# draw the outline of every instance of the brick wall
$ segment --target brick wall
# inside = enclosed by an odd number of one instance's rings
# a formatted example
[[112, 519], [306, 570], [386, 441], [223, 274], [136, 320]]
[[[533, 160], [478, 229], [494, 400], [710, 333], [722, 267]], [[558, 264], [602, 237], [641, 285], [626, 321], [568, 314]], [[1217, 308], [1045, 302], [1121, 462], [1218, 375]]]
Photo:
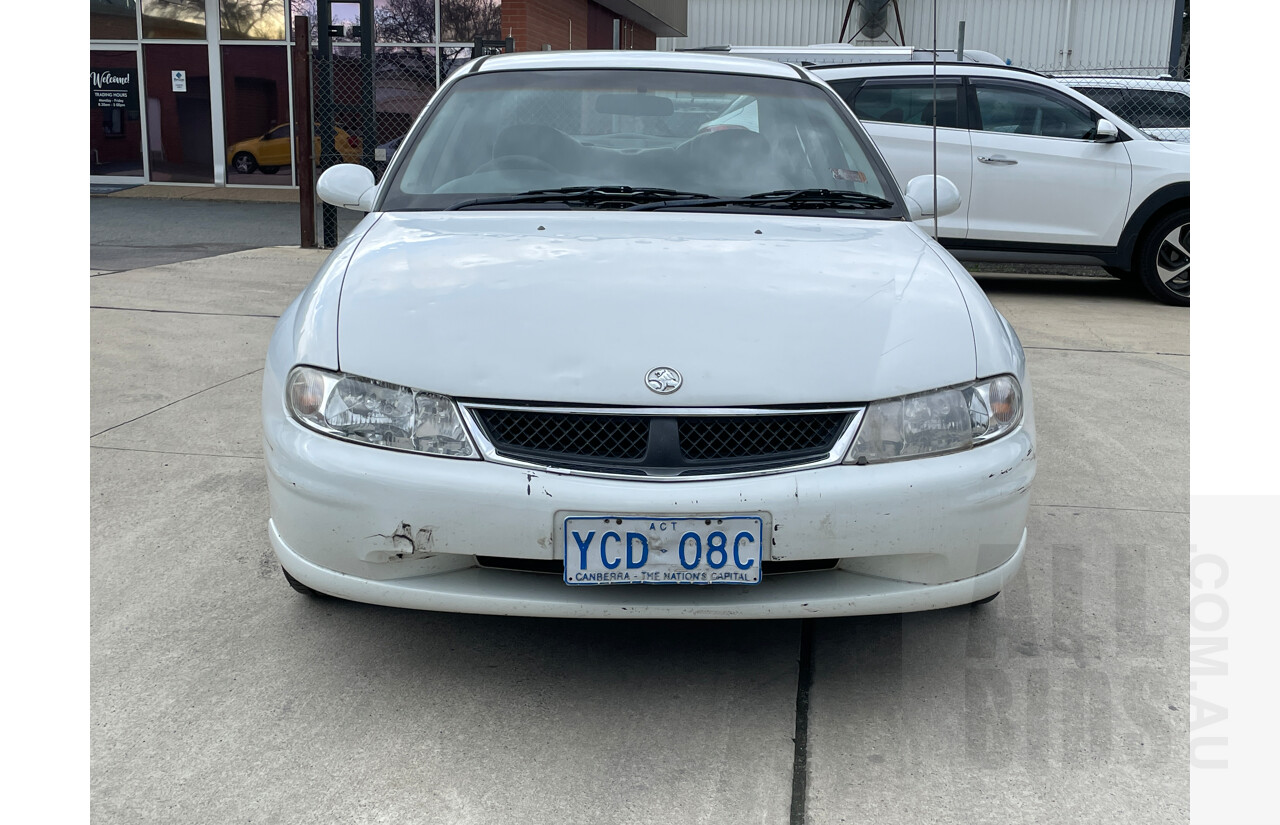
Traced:
[[[514, 37], [516, 51], [539, 51], [548, 43], [552, 50], [580, 50], [588, 48], [588, 32], [589, 6], [595, 5], [586, 0], [503, 0], [501, 8], [502, 37]], [[656, 49], [656, 35], [650, 30], [623, 18], [621, 39], [623, 48]]]

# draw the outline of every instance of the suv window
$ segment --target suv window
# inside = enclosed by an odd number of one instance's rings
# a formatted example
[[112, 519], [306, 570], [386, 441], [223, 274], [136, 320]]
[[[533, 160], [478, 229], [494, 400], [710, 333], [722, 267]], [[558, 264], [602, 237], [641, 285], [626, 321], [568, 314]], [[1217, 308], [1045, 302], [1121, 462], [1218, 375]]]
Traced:
[[1103, 107], [1113, 112], [1125, 120], [1136, 125], [1131, 118], [1126, 98], [1126, 90], [1116, 87], [1082, 87], [1076, 86], [1075, 90], [1098, 102]]
[[1091, 112], [1064, 97], [1021, 84], [975, 82], [974, 87], [981, 130], [1026, 135], [1081, 139], [1089, 139], [1093, 134], [1095, 123]]
[[[933, 103], [935, 90], [931, 82], [868, 82], [859, 89], [842, 91], [842, 95], [860, 120], [916, 125], [933, 125]], [[937, 101], [937, 126], [942, 127], [958, 128], [958, 101], [959, 85], [955, 83], [939, 83], [936, 89]]]
[[1121, 117], [1140, 128], [1190, 128], [1190, 108], [1189, 97], [1177, 92], [1148, 89], [1129, 89], [1126, 95], [1126, 108]]

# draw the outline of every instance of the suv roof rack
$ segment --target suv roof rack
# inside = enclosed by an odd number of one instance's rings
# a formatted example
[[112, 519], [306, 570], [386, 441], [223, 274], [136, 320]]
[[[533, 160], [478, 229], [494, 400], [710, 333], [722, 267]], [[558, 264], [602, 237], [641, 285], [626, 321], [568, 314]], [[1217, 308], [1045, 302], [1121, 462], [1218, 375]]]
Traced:
[[[859, 61], [842, 63], [826, 63], [805, 67], [813, 69], [850, 68], [888, 66], [930, 66], [932, 62], [918, 61]], [[951, 66], [962, 66], [976, 68], [985, 68], [1019, 73], [1054, 79], [1059, 79], [1052, 76], [1032, 69], [1014, 66], [980, 63], [961, 62], [954, 59], [947, 60], [939, 59], [937, 64]]]

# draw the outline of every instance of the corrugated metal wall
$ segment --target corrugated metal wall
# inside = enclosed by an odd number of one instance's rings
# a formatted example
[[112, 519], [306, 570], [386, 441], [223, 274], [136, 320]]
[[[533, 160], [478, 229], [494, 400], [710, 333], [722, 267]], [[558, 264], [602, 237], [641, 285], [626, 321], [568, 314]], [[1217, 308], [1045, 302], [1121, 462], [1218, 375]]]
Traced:
[[659, 38], [657, 48], [663, 50], [719, 45], [799, 45], [836, 41], [847, 4], [846, 0], [708, 0], [688, 0], [688, 38]]
[[[995, 53], [1012, 61], [1013, 65], [1046, 70], [1142, 67], [1164, 67], [1169, 59], [1175, 0], [937, 0], [938, 47], [955, 48], [959, 20], [966, 21], [966, 47]], [[802, 45], [837, 41], [848, 0], [688, 0], [688, 38], [658, 38], [658, 49], [687, 48], [710, 45]], [[933, 45], [933, 0], [898, 0], [906, 44], [922, 47]], [[898, 24], [890, 10], [889, 32], [896, 37]], [[850, 34], [857, 29], [858, 6], [850, 22]]]
[[[1175, 0], [937, 0], [938, 48], [954, 48], [960, 19], [966, 21], [966, 47], [989, 51], [1011, 60], [1014, 65], [1039, 69], [1089, 69], [1109, 67], [1161, 67], [1168, 63]], [[932, 0], [899, 0], [907, 42], [921, 47], [931, 45], [933, 8]]]
[[1119, 65], [1162, 66], [1168, 65], [1174, 20], [1175, 0], [1128, 0], [1124, 2], [1107, 2], [1103, 0], [1076, 0], [1070, 38], [1075, 52], [1067, 62], [1069, 67], [1087, 67], [1125, 58], [1133, 62]]

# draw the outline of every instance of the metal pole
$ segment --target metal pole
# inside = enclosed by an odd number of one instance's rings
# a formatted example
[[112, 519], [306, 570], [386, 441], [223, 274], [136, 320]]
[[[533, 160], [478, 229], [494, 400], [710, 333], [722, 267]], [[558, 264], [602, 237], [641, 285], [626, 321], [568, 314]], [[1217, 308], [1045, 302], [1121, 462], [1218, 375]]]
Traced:
[[932, 177], [933, 189], [933, 224], [935, 241], [939, 238], [938, 197], [937, 126], [937, 64], [938, 60], [937, 41], [937, 0], [933, 0], [933, 51], [932, 74], [932, 137], [933, 173]]
[[294, 17], [292, 138], [294, 145], [299, 191], [300, 221], [300, 244], [302, 248], [316, 248], [315, 208], [315, 187], [311, 111], [311, 72], [309, 26], [309, 17], [300, 15]]
[[373, 15], [373, 0], [361, 0], [360, 8], [361, 96], [361, 158], [364, 165], [372, 170], [375, 166], [374, 151], [379, 143], [376, 122], [376, 110], [374, 84], [375, 55], [374, 50], [375, 25]]
[[1069, 68], [1071, 50], [1070, 46], [1071, 42], [1071, 27], [1073, 14], [1072, 7], [1072, 0], [1065, 0], [1064, 30], [1063, 41], [1061, 52], [1061, 68], [1065, 69]]
[[613, 44], [612, 46], [613, 50], [619, 50], [620, 46], [620, 20], [617, 18], [613, 18]]
[[848, 24], [850, 19], [855, 0], [849, 0], [844, 16], [839, 35], [838, 42], [845, 43], [845, 34], [848, 28]]
[[964, 55], [965, 31], [966, 21], [960, 20], [958, 26], [958, 36], [956, 52], [956, 58], [957, 62], [962, 62]]
[[[320, 144], [320, 161], [318, 168], [322, 171], [332, 165], [335, 152], [335, 103], [333, 97], [333, 53], [329, 30], [332, 20], [331, 0], [318, 0], [318, 12], [319, 18], [317, 26], [321, 69], [318, 85], [318, 124], [317, 134]], [[322, 242], [325, 248], [333, 248], [337, 243], [337, 206], [322, 202], [321, 207], [323, 231]], [[309, 49], [309, 36], [306, 42]], [[311, 175], [315, 170], [308, 170]]]
[[1180, 79], [1186, 79], [1180, 76], [1181, 56], [1184, 29], [1185, 9], [1185, 0], [1176, 0], [1174, 10], [1173, 28], [1171, 34], [1169, 61], [1169, 74]]
[[[221, 151], [215, 148], [212, 159], [213, 167], [213, 181], [216, 186], [226, 186], [227, 179], [226, 135], [225, 131], [224, 98], [222, 94], [211, 94], [210, 105], [213, 147], [222, 147]], [[207, 55], [210, 88], [214, 90], [221, 89], [223, 84], [222, 55], [220, 28], [221, 21], [219, 8], [209, 7], [206, 12], [206, 38], [208, 42]]]

